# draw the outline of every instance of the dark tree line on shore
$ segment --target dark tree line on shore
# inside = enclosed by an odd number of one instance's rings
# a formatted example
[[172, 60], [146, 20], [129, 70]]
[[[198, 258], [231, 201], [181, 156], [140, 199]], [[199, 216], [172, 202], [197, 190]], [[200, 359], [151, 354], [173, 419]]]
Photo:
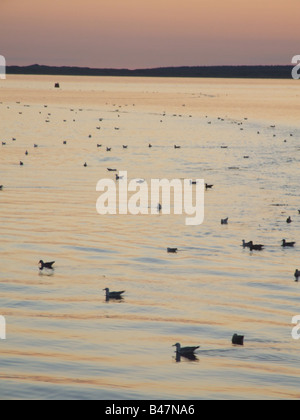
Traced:
[[277, 79], [292, 79], [291, 75], [293, 66], [289, 65], [285, 66], [223, 66], [167, 67], [148, 69], [138, 69], [134, 70], [124, 69], [96, 69], [85, 67], [58, 67], [35, 65], [25, 67], [17, 66], [8, 66], [6, 70], [7, 74], [41, 75], [92, 76], [112, 76], [135, 77], [176, 77], [199, 78], [248, 78]]

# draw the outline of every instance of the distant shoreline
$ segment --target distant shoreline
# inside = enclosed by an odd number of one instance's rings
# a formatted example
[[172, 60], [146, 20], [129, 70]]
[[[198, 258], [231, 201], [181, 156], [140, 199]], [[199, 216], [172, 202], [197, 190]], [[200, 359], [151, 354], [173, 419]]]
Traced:
[[281, 66], [276, 65], [246, 66], [215, 66], [173, 67], [166, 67], [147, 69], [138, 69], [134, 70], [124, 69], [99, 69], [84, 67], [70, 67], [64, 66], [60, 67], [39, 65], [32, 65], [30, 66], [7, 66], [6, 71], [7, 75], [37, 75], [70, 76], [104, 76], [135, 77], [194, 78], [225, 78], [258, 79], [292, 79], [291, 73], [293, 68], [291, 65]]

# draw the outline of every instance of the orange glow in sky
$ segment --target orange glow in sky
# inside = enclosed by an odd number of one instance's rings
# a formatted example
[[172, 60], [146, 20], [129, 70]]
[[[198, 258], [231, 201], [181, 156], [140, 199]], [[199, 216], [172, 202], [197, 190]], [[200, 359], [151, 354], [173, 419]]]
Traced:
[[166, 66], [252, 64], [290, 64], [292, 56], [300, 53], [298, 20], [300, 15], [300, 0], [128, 0], [1, 0], [0, 11], [0, 54], [5, 56], [8, 64], [29, 65], [35, 63], [53, 65], [73, 65], [93, 67], [140, 68]]

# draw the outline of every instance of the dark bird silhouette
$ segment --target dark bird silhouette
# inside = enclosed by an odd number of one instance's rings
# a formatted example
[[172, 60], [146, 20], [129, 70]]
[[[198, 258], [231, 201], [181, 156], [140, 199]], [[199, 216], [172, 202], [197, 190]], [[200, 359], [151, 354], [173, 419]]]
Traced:
[[205, 186], [206, 190], [211, 189], [212, 189], [214, 185], [208, 184], [206, 182]]
[[285, 221], [289, 224], [293, 222], [292, 221], [291, 217], [287, 217], [289, 218]]
[[3, 189], [3, 185], [0, 185], [0, 191], [4, 190]]
[[181, 146], [174, 145], [174, 149], [181, 149]]
[[227, 219], [221, 219], [221, 224], [224, 225], [228, 225], [228, 222], [229, 218], [225, 218]]
[[123, 145], [123, 149], [128, 149], [128, 146], [127, 145]]
[[23, 166], [24, 164], [21, 160], [19, 164], [21, 166]]
[[147, 147], [152, 148], [153, 147], [152, 144], [148, 144], [150, 145]]
[[86, 167], [88, 166], [86, 162], [83, 166]]
[[182, 348], [180, 343], [176, 343], [173, 347], [176, 347], [176, 353], [180, 355], [180, 356], [187, 357], [190, 355], [194, 355], [194, 352], [201, 347], [199, 346], [183, 347]]
[[238, 335], [239, 334], [234, 334], [232, 338], [232, 344], [234, 345], [238, 345], [243, 346], [244, 344], [244, 336]]
[[282, 241], [282, 247], [295, 247], [293, 246], [297, 243], [295, 242], [286, 242], [286, 241], [284, 238]]
[[107, 168], [107, 171], [110, 172], [117, 172], [117, 169]]
[[44, 263], [43, 260], [40, 260], [39, 263], [39, 269], [42, 271], [44, 268], [52, 270], [54, 269], [53, 266], [55, 263], [55, 261], [51, 262], [48, 262]]
[[252, 240], [251, 242], [250, 240], [250, 251], [254, 251], [252, 250], [258, 251], [262, 251], [264, 249], [264, 245], [258, 244], [253, 244]]
[[170, 253], [177, 253], [178, 252], [178, 248], [167, 248], [167, 252]]
[[300, 275], [300, 270], [296, 269], [294, 276], [295, 276], [295, 281], [298, 282]]
[[106, 292], [106, 300], [113, 299], [120, 300], [124, 297], [121, 296], [126, 292], [124, 291], [114, 291], [110, 292], [109, 288], [104, 288], [106, 289], [102, 289]]
[[110, 150], [112, 149], [107, 147], [106, 150], [108, 152], [112, 151]]

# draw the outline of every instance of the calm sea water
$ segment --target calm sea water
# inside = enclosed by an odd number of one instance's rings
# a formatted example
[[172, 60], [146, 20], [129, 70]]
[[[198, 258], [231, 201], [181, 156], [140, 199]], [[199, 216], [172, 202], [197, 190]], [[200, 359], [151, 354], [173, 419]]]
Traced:
[[[292, 317], [300, 313], [300, 289], [293, 276], [295, 269], [300, 267], [300, 201], [299, 197], [300, 161], [300, 131], [298, 113], [300, 102], [300, 86], [294, 81], [159, 79], [15, 77], [0, 82], [1, 101], [0, 105], [1, 139], [6, 145], [0, 146], [1, 222], [0, 314], [6, 317], [8, 339], [0, 341], [0, 399], [60, 398], [115, 399], [300, 398], [300, 342], [292, 339]], [[115, 176], [107, 172], [108, 167], [128, 171], [128, 178], [202, 178], [215, 187], [205, 193], [205, 223], [200, 226], [185, 226], [185, 216], [99, 216], [96, 211], [96, 185], [99, 179]], [[184, 358], [176, 362], [173, 344], [179, 341], [183, 345], [200, 345], [195, 362]], [[127, 291], [122, 302], [105, 302], [104, 287]], [[40, 259], [56, 262], [54, 275], [40, 275], [37, 264]], [[265, 244], [266, 250], [255, 253], [241, 247], [242, 240]], [[231, 337], [235, 332], [245, 335], [245, 347], [231, 346]], [[281, 249], [282, 238], [298, 242], [294, 249]], [[182, 251], [175, 255], [166, 254], [167, 247], [177, 247]], [[220, 219], [229, 217], [229, 226], [221, 226]], [[61, 90], [53, 89], [56, 81], [61, 82]], [[292, 216], [293, 224], [285, 223], [288, 216]], [[174, 143], [182, 146], [180, 150], [174, 150]]]

